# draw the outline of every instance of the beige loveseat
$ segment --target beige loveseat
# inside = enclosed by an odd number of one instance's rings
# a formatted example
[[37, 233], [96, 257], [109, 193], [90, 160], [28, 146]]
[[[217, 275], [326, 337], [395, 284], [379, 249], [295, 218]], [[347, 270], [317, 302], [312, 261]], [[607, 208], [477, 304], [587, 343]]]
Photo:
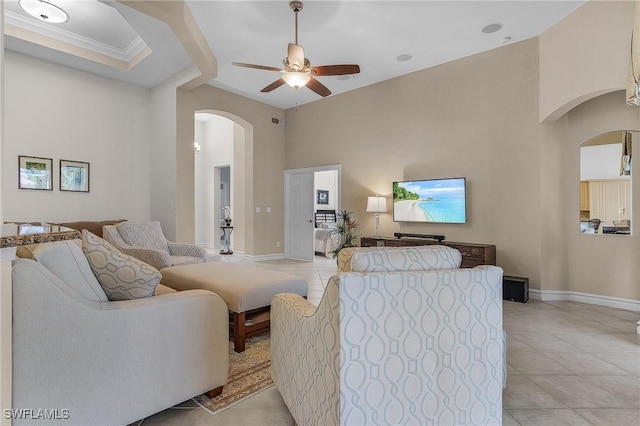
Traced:
[[464, 425], [500, 425], [502, 420], [502, 390], [505, 374], [502, 316], [502, 270], [494, 266], [481, 266], [471, 269], [459, 269], [461, 255], [456, 249], [427, 247], [353, 252], [350, 268], [361, 272], [341, 273], [331, 277], [318, 306], [294, 294], [277, 294], [272, 301], [272, 374], [275, 385], [299, 426], [332, 425], [399, 425], [403, 424]]
[[[36, 260], [16, 259], [13, 268], [13, 408], [67, 409], [68, 419], [54, 421], [61, 425], [119, 425], [129, 424], [203, 393], [226, 385], [228, 370], [228, 320], [226, 303], [217, 295], [205, 290], [182, 291], [132, 300], [108, 301], [78, 244], [72, 241], [41, 244], [29, 251]], [[15, 419], [13, 425], [46, 423], [46, 419], [22, 421]]]

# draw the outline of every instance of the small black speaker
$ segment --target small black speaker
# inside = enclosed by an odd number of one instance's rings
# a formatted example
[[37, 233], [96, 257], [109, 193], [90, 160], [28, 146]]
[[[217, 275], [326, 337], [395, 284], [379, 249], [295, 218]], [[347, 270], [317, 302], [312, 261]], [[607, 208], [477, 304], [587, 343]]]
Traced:
[[518, 301], [516, 302], [526, 303], [529, 298], [529, 279], [527, 278], [510, 276], [503, 276], [503, 300]]

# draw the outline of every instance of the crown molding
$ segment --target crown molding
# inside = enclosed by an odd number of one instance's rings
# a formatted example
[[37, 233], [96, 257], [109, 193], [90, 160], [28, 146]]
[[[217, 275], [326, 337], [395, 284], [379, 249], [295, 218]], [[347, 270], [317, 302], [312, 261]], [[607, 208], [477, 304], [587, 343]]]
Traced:
[[121, 62], [128, 63], [135, 59], [138, 59], [142, 51], [150, 50], [142, 38], [138, 36], [124, 49], [95, 40], [51, 25], [7, 10], [4, 13], [5, 23], [29, 32], [61, 42], [72, 45], [84, 50], [92, 51], [100, 55], [109, 57]]

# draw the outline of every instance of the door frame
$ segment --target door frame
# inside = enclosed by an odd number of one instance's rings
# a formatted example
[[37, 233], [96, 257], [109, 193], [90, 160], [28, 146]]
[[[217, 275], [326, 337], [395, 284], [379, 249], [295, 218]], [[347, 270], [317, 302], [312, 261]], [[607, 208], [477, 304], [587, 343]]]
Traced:
[[[337, 173], [337, 192], [335, 200], [336, 211], [341, 211], [342, 180], [342, 173], [340, 164], [294, 169], [288, 169], [284, 171], [284, 186], [285, 190], [284, 211], [284, 258], [290, 258], [290, 256], [288, 244], [291, 231], [291, 204], [290, 200], [291, 196], [291, 189], [289, 183], [289, 176], [294, 174], [311, 173], [335, 170]], [[311, 199], [315, 200], [315, 194], [312, 195]], [[314, 240], [312, 237], [311, 241], [314, 245]], [[314, 178], [314, 189], [315, 187], [315, 176]], [[312, 251], [315, 252], [312, 246]]]
[[224, 218], [222, 212], [223, 209], [221, 193], [222, 189], [221, 186], [223, 182], [221, 176], [222, 169], [229, 168], [229, 188], [227, 189], [229, 192], [229, 205], [232, 206], [231, 209], [233, 211], [233, 206], [232, 202], [233, 198], [233, 192], [231, 189], [231, 184], [233, 175], [231, 163], [226, 165], [222, 165], [214, 166], [214, 184], [213, 182], [214, 194], [212, 197], [214, 201], [213, 213], [213, 222], [214, 248], [218, 249], [222, 247], [221, 240], [221, 236], [222, 232], [220, 227]]

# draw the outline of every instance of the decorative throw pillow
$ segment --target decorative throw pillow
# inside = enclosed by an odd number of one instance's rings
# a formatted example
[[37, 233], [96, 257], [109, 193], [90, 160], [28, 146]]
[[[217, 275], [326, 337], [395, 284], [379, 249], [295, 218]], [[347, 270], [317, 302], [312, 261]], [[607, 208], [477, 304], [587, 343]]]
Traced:
[[162, 231], [161, 226], [159, 221], [141, 222], [130, 222], [128, 221], [115, 225], [123, 240], [128, 244], [135, 247], [155, 248], [169, 253], [168, 243]]
[[160, 272], [151, 266], [123, 253], [106, 241], [83, 229], [82, 234], [82, 249], [94, 274], [110, 301], [134, 299], [153, 296], [156, 288], [161, 278]]

